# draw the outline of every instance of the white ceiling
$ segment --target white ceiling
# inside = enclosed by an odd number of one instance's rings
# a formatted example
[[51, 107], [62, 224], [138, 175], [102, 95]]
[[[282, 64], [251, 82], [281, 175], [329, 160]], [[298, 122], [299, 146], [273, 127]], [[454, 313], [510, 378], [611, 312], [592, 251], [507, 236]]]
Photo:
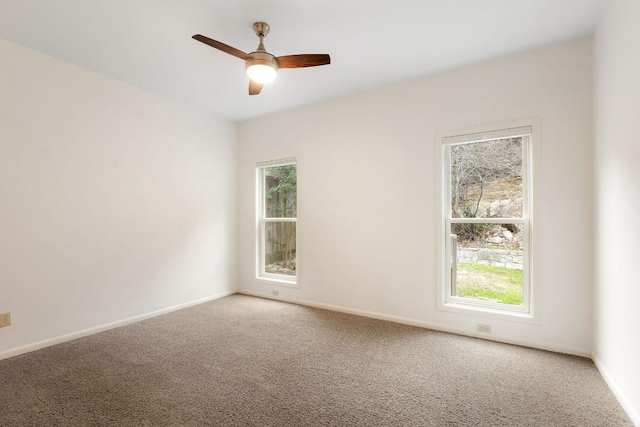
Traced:
[[[608, 0], [219, 0], [0, 0], [0, 37], [173, 99], [203, 108], [225, 118], [239, 121], [370, 89], [560, 41], [591, 34]], [[267, 21], [272, 29], [265, 41], [266, 49], [276, 55], [308, 53], [329, 53], [332, 59], [330, 66], [280, 71], [277, 81], [264, 88], [259, 96], [249, 96], [243, 61], [192, 40], [191, 35], [200, 33], [249, 53], [256, 48], [258, 40], [251, 28], [254, 21]]]

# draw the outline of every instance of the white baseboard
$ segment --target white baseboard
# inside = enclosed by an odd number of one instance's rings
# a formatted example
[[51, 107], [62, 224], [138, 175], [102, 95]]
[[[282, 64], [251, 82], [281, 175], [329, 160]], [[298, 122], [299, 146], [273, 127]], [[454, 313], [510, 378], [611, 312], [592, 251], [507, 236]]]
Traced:
[[235, 289], [207, 297], [147, 313], [107, 324], [94, 327], [34, 343], [0, 352], [0, 360], [41, 349], [47, 347], [76, 339], [90, 335], [144, 320], [192, 306], [221, 298], [237, 293]]
[[626, 397], [604, 366], [596, 354], [592, 354], [592, 359], [598, 370], [621, 405], [636, 427], [640, 427], [640, 414], [638, 411], [640, 408], [634, 408], [630, 401]]
[[466, 336], [499, 342], [533, 348], [559, 353], [575, 355], [590, 358], [592, 354], [590, 350], [570, 346], [566, 346], [540, 341], [521, 339], [514, 339], [503, 337], [489, 336], [486, 334], [446, 325], [412, 319], [345, 307], [286, 297], [277, 297], [264, 293], [242, 290], [238, 290], [238, 293], [253, 296], [298, 304], [307, 306], [356, 315], [429, 329]]

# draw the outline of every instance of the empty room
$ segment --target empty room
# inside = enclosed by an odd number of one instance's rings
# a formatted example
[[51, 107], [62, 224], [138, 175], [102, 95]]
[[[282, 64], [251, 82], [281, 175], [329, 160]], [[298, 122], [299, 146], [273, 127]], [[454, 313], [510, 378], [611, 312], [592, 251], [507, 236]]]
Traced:
[[187, 0], [180, 1], [4, 0], [0, 4], [0, 426], [640, 426], [640, 264], [636, 259], [640, 230], [632, 222], [640, 207], [640, 26], [640, 3], [636, 0], [409, 0], [405, 1]]

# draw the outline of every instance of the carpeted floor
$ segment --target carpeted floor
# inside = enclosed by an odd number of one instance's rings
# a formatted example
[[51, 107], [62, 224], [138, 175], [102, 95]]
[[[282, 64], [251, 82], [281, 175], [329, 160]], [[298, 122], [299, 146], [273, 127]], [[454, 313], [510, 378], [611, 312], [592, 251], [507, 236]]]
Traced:
[[0, 426], [434, 426], [628, 426], [632, 425], [590, 360], [458, 336], [356, 316], [239, 295], [229, 297], [45, 349], [0, 361]]

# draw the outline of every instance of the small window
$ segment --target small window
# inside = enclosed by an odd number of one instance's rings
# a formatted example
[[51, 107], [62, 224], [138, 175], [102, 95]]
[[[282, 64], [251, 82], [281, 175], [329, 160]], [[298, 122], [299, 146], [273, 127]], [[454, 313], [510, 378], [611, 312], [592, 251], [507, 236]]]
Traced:
[[443, 219], [442, 223], [444, 263], [443, 283], [444, 305], [510, 313], [531, 314], [530, 252], [531, 184], [530, 150], [532, 129], [529, 126], [443, 138]]
[[258, 194], [257, 277], [263, 279], [281, 282], [285, 284], [297, 284], [297, 238], [296, 234], [297, 216], [297, 165], [295, 159], [289, 159], [280, 161], [261, 163], [257, 166], [258, 184]]

